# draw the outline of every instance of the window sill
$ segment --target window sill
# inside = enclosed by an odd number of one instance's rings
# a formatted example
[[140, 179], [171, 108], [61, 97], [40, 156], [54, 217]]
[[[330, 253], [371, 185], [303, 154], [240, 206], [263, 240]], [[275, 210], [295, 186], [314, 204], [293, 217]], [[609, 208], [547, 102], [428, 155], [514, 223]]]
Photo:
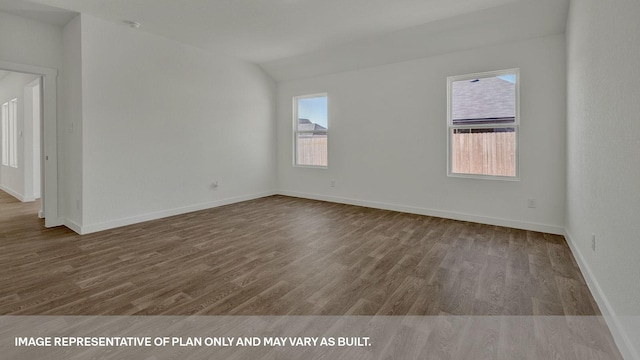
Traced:
[[520, 176], [506, 176], [488, 175], [474, 174], [454, 173], [450, 173], [446, 176], [456, 178], [462, 178], [479, 179], [488, 180], [511, 181], [520, 181]]
[[296, 168], [304, 168], [321, 169], [328, 169], [328, 166], [312, 165], [302, 165], [294, 164], [293, 167]]

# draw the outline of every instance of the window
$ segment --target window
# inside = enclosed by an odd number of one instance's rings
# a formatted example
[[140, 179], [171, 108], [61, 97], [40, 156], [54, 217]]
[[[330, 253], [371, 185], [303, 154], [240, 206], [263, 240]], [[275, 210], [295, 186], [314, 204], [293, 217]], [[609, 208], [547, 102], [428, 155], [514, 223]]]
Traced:
[[14, 99], [9, 102], [9, 165], [12, 167], [17, 168], [18, 164], [17, 157], [18, 159], [17, 148], [18, 139], [17, 120], [17, 99]]
[[2, 165], [9, 166], [9, 103], [3, 103], [1, 113], [2, 127]]
[[2, 165], [6, 166], [17, 167], [17, 160], [18, 156], [17, 152], [18, 146], [17, 113], [17, 98], [3, 104], [1, 113], [2, 119]]
[[519, 121], [519, 69], [483, 73], [448, 77], [448, 176], [455, 176], [514, 180], [518, 180], [518, 152], [517, 145]]
[[328, 163], [328, 112], [327, 93], [294, 97], [294, 165], [300, 166], [327, 167]]

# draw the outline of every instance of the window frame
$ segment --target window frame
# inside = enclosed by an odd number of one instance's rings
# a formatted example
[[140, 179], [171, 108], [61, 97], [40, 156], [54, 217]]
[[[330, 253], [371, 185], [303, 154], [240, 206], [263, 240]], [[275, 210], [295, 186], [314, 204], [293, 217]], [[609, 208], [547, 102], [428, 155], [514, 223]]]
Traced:
[[9, 101], [9, 166], [14, 168], [18, 168], [18, 121], [17, 117], [18, 107], [18, 102], [17, 97]]
[[1, 127], [2, 137], [1, 141], [2, 151], [2, 160], [1, 164], [4, 166], [9, 166], [9, 147], [10, 149], [9, 142], [9, 102], [6, 102], [1, 105], [1, 123], [2, 121]]
[[[293, 110], [292, 108], [293, 116], [293, 167], [309, 168], [327, 169], [329, 162], [329, 129], [329, 118], [328, 114], [329, 102], [328, 92], [321, 92], [323, 93], [318, 93], [293, 96]], [[325, 97], [327, 102], [327, 130], [312, 130], [302, 131], [298, 130], [299, 123], [298, 114], [298, 100], [302, 99], [317, 98], [320, 97]], [[322, 134], [326, 136], [327, 142], [327, 165], [320, 165], [298, 164], [298, 134]]]
[[[497, 180], [516, 181], [520, 180], [519, 140], [520, 126], [520, 68], [509, 69], [492, 71], [452, 76], [447, 77], [447, 124], [446, 128], [447, 134], [447, 176], [450, 177], [480, 179]], [[452, 117], [452, 98], [453, 82], [502, 76], [503, 75], [515, 75], [516, 80], [515, 85], [515, 118], [513, 123], [475, 124], [476, 125], [462, 124], [454, 124]], [[515, 176], [459, 173], [453, 172], [452, 136], [455, 129], [504, 129], [507, 128], [514, 128], [515, 134], [515, 145], [514, 149], [515, 153]]]

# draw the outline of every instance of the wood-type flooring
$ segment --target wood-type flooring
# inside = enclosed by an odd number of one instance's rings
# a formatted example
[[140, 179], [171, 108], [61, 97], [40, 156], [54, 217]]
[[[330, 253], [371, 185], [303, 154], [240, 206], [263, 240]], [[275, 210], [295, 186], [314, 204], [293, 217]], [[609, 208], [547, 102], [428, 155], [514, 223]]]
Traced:
[[0, 315], [286, 315], [601, 315], [564, 237], [535, 232], [282, 196], [273, 196], [82, 236], [63, 227], [46, 229], [43, 220], [37, 218], [38, 203], [23, 204], [0, 190]]

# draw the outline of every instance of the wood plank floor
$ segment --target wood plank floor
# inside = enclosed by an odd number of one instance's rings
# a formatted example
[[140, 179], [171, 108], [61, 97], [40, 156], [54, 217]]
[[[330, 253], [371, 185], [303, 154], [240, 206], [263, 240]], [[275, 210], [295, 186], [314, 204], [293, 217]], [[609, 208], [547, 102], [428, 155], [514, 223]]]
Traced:
[[37, 218], [37, 203], [23, 204], [0, 190], [0, 314], [114, 315], [149, 314], [189, 315], [193, 314], [262, 315], [406, 315], [600, 315], [599, 311], [563, 237], [541, 233], [281, 196], [274, 196], [83, 236], [79, 236], [65, 228], [44, 229], [43, 221]]

